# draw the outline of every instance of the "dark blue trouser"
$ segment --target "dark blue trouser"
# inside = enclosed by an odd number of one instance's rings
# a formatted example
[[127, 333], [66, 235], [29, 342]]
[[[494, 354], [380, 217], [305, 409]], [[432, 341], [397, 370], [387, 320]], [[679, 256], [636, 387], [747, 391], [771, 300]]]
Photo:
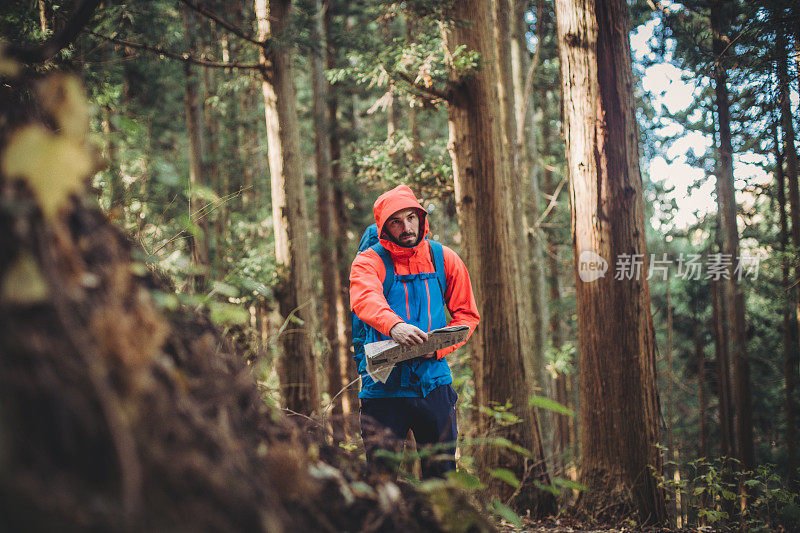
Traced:
[[455, 405], [458, 397], [451, 384], [446, 384], [436, 388], [424, 398], [361, 398], [361, 432], [367, 454], [368, 462], [374, 466], [385, 467], [387, 463], [375, 457], [375, 451], [382, 449], [398, 453], [402, 450], [403, 442], [409, 429], [413, 431], [417, 445], [422, 449], [425, 445], [438, 444], [452, 444], [439, 449], [429, 458], [422, 460], [422, 478], [442, 477], [446, 471], [455, 470], [455, 448], [457, 436], [457, 425]]

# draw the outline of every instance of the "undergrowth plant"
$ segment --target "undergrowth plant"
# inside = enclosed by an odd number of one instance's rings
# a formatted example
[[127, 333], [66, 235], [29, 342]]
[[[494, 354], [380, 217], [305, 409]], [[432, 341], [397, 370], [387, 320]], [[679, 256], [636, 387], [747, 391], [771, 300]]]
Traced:
[[786, 482], [775, 470], [774, 464], [761, 465], [753, 470], [739, 470], [740, 462], [733, 458], [714, 459], [700, 458], [680, 466], [671, 461], [665, 463], [665, 473], [679, 468], [682, 475], [671, 478], [666, 475], [657, 475], [660, 485], [667, 490], [670, 501], [680, 501], [680, 517], [683, 526], [711, 526], [717, 528], [729, 527], [743, 529], [747, 531], [800, 531], [800, 495], [790, 490]]

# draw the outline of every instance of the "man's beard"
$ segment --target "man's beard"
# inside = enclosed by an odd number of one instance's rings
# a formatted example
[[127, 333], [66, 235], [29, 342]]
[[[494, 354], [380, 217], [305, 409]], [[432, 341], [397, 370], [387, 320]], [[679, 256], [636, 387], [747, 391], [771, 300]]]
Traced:
[[[416, 246], [420, 241], [419, 237], [419, 233], [415, 234], [410, 233], [406, 233], [402, 234], [396, 239], [387, 232], [383, 237], [401, 247], [408, 248], [412, 248]], [[402, 239], [407, 236], [414, 236], [414, 240], [407, 244], [402, 241]]]
[[[417, 245], [419, 241], [418, 234], [410, 233], [402, 233], [399, 237], [396, 243], [401, 247], [412, 248]], [[413, 240], [406, 242], [403, 240], [407, 237], [413, 237]]]

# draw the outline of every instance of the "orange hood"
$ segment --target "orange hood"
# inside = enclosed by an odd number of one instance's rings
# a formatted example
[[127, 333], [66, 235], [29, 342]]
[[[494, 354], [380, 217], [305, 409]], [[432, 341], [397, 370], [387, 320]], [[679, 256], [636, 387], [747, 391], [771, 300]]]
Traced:
[[[394, 256], [401, 257], [407, 257], [413, 255], [420, 246], [424, 244], [429, 230], [427, 212], [419, 202], [410, 188], [405, 185], [400, 185], [380, 196], [375, 202], [373, 208], [374, 217], [378, 229], [380, 244]], [[421, 213], [420, 219], [421, 227], [421, 237], [416, 246], [409, 248], [403, 247], [384, 237], [383, 226], [390, 216], [398, 211], [410, 208], [418, 209]]]

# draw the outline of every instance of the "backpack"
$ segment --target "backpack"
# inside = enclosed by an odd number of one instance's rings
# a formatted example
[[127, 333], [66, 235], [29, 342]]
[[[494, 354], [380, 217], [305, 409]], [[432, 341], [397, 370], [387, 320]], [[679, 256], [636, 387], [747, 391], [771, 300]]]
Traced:
[[[394, 268], [390, 253], [380, 243], [378, 234], [377, 225], [374, 223], [366, 228], [360, 240], [357, 253], [361, 253], [371, 248], [380, 256], [383, 261], [386, 270], [386, 274], [383, 284], [384, 297], [388, 294], [394, 282]], [[365, 323], [351, 310], [352, 330], [352, 341], [355, 358], [363, 353], [369, 326]], [[428, 239], [432, 259], [442, 295], [443, 302], [446, 289], [446, 277], [444, 268], [443, 249], [440, 243]]]

